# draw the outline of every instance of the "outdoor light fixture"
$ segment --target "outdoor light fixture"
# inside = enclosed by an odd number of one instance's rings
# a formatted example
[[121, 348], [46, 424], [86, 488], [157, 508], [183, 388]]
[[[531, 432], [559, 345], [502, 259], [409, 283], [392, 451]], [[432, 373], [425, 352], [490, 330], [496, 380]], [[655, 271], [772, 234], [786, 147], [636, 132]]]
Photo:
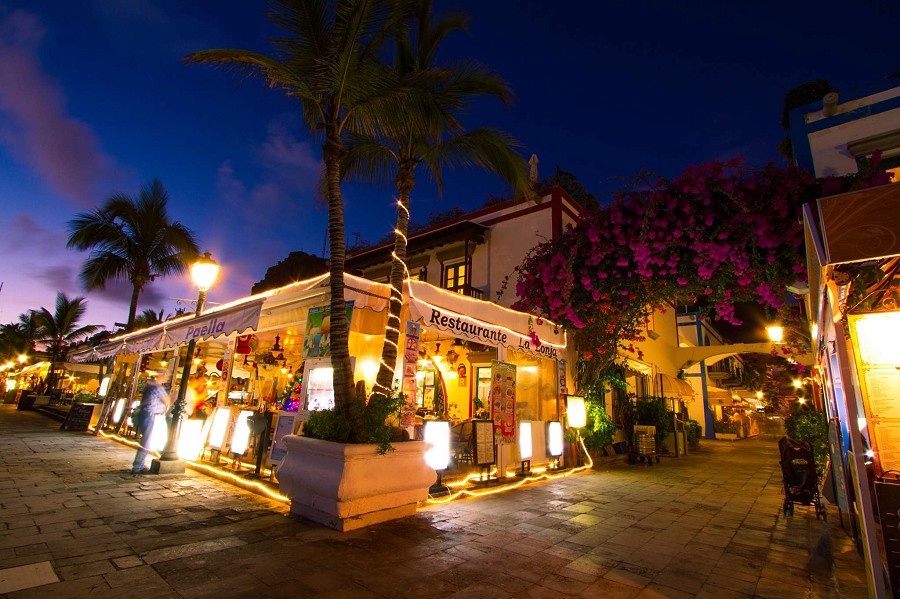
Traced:
[[100, 386], [98, 390], [98, 395], [105, 398], [108, 392], [110, 383], [110, 377], [107, 376], [102, 379]]
[[184, 422], [182, 427], [178, 445], [178, 454], [180, 458], [193, 461], [199, 458], [203, 450], [205, 436], [203, 433], [204, 426], [208, 420], [190, 419]]
[[784, 331], [783, 327], [776, 325], [771, 325], [766, 328], [767, 333], [771, 341], [777, 344], [782, 342], [784, 335]]
[[[583, 396], [570, 396], [566, 398], [566, 409], [568, 425], [576, 430], [576, 437], [578, 442], [580, 442], [580, 429], [586, 425], [587, 421], [587, 416], [585, 400]], [[581, 456], [577, 454], [575, 466], [581, 466]]]
[[431, 446], [426, 452], [424, 457], [427, 464], [437, 472], [437, 480], [429, 489], [429, 495], [434, 496], [446, 495], [450, 493], [449, 487], [442, 483], [442, 473], [449, 466], [450, 458], [450, 422], [443, 420], [426, 420], [424, 427], [424, 441]]
[[208, 445], [217, 451], [221, 451], [228, 426], [230, 418], [230, 410], [223, 408], [217, 408], [214, 413], [212, 419], [213, 422], [209, 438]]
[[21, 354], [18, 356], [18, 360], [20, 364], [24, 364], [27, 360], [28, 359], [27, 355], [23, 354]]
[[113, 413], [113, 422], [117, 423], [121, 420], [124, 410], [126, 400], [124, 398], [120, 398], [116, 403]]
[[555, 469], [559, 467], [559, 459], [563, 452], [563, 430], [562, 423], [558, 421], [549, 421], [546, 426], [547, 452], [551, 457], [554, 463], [550, 469]]
[[235, 424], [230, 445], [230, 451], [235, 456], [243, 456], [246, 452], [249, 444], [250, 436], [250, 429], [248, 419], [254, 412], [251, 410], [242, 410], [239, 414]]
[[756, 394], [757, 399], [762, 399], [764, 394], [763, 393], [761, 390], [759, 391], [757, 391]]
[[521, 462], [521, 469], [517, 476], [526, 476], [530, 474], [531, 470], [531, 460], [533, 452], [532, 441], [532, 423], [528, 421], [522, 421], [519, 425], [519, 451]]
[[579, 429], [585, 426], [587, 420], [586, 407], [584, 397], [571, 395], [566, 397], [567, 413], [568, 426]]
[[802, 381], [799, 379], [794, 379], [792, 383], [795, 388], [800, 389], [802, 386]]
[[[196, 338], [191, 338], [187, 346], [181, 380], [177, 396], [173, 404], [166, 443], [160, 458], [151, 462], [151, 473], [182, 473], [186, 470], [184, 462], [179, 460], [178, 453], [178, 440], [180, 436], [182, 421], [182, 416], [185, 410], [185, 400], [196, 343]], [[207, 250], [204, 255], [195, 261], [191, 267], [191, 277], [199, 292], [194, 318], [198, 318], [202, 313], [208, 291], [214, 283], [221, 267], [215, 262]], [[164, 466], [163, 462], [175, 462]]]

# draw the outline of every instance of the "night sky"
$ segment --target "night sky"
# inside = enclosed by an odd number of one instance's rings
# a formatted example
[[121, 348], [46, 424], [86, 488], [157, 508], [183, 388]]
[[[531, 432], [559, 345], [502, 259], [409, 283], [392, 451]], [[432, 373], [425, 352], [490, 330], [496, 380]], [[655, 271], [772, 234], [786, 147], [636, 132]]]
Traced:
[[[301, 127], [295, 105], [277, 92], [202, 65], [186, 65], [180, 58], [194, 50], [231, 47], [268, 52], [272, 34], [264, 2], [217, 0], [84, 0], [80, 2], [0, 0], [0, 205], [3, 209], [0, 322], [11, 322], [29, 308], [53, 307], [57, 290], [81, 296], [77, 274], [86, 255], [66, 248], [66, 223], [75, 213], [99, 207], [114, 192], [136, 195], [141, 184], [158, 176], [171, 193], [171, 215], [195, 231], [202, 247], [224, 266], [221, 282], [210, 291], [210, 301], [225, 302], [245, 295], [266, 269], [295, 249], [321, 255], [326, 228], [326, 212], [315, 200], [315, 182], [321, 167], [319, 144]], [[435, 3], [438, 12], [460, 11], [471, 16], [470, 32], [451, 38], [445, 47], [448, 58], [477, 58], [510, 81], [516, 96], [512, 108], [482, 101], [466, 120], [471, 126], [490, 125], [508, 130], [524, 143], [523, 156], [538, 154], [542, 178], [560, 167], [576, 174], [588, 189], [601, 195], [618, 189], [641, 169], [673, 177], [691, 163], [744, 157], [750, 165], [780, 160], [775, 148], [783, 135], [779, 125], [785, 91], [808, 80], [825, 78], [842, 90], [877, 84], [900, 67], [896, 42], [900, 18], [894, 2], [827, 3], [771, 2], [525, 2], [470, 0]], [[489, 175], [464, 171], [447, 175], [443, 198], [423, 178], [413, 193], [412, 218], [420, 222], [450, 208], [477, 209], [492, 195], [505, 195], [505, 184]], [[346, 189], [347, 237], [377, 241], [393, 230], [394, 208], [391, 190], [349, 185]], [[88, 294], [88, 322], [107, 325], [126, 320], [130, 287], [125, 283]], [[174, 299], [197, 297], [187, 280], [170, 279], [149, 286], [138, 307], [175, 311]]]

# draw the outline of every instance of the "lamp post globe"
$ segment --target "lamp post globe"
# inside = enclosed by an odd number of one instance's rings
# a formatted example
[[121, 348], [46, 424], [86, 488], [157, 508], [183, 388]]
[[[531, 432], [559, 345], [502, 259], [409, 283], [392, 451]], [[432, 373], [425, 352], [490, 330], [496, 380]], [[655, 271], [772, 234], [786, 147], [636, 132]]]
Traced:
[[[159, 460], [154, 460], [151, 465], [151, 472], [158, 473], [175, 473], [184, 472], [184, 461], [179, 459], [177, 451], [178, 441], [180, 434], [182, 416], [185, 410], [185, 399], [193, 358], [196, 343], [195, 339], [191, 339], [188, 344], [184, 361], [184, 365], [176, 399], [172, 407], [166, 445]], [[221, 267], [211, 257], [208, 251], [191, 265], [190, 271], [192, 280], [199, 290], [197, 305], [194, 316], [196, 318], [201, 316], [205, 301], [207, 292], [215, 282]]]

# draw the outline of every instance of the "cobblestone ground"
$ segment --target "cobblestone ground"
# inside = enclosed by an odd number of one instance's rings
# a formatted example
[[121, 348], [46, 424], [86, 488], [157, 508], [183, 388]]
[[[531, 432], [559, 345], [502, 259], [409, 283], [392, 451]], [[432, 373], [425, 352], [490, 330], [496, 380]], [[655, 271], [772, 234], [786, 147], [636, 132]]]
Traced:
[[836, 512], [829, 514], [829, 525], [816, 520], [809, 508], [798, 507], [793, 517], [782, 516], [777, 446], [773, 441], [712, 442], [685, 459], [666, 459], [652, 467], [610, 461], [605, 469], [486, 497], [423, 508], [413, 517], [345, 534], [328, 530], [291, 516], [285, 506], [197, 473], [160, 477], [127, 475], [134, 450], [101, 438], [58, 430], [58, 424], [38, 414], [0, 407], [0, 585], [21, 585], [4, 597], [106, 597], [125, 598], [208, 597], [563, 597], [866, 597], [862, 562], [838, 525]]

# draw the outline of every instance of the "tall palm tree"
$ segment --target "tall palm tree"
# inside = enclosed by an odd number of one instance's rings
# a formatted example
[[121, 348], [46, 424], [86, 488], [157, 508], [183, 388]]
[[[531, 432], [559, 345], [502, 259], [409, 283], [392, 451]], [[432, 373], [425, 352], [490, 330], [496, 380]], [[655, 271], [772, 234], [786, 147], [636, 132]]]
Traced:
[[102, 327], [95, 325], [87, 325], [79, 326], [79, 322], [84, 315], [86, 308], [85, 298], [80, 296], [70, 299], [63, 293], [59, 292], [56, 299], [55, 311], [52, 313], [45, 308], [35, 311], [34, 316], [37, 326], [38, 342], [44, 345], [51, 363], [47, 379], [47, 387], [51, 389], [56, 385], [58, 367], [65, 361], [66, 354], [72, 346], [98, 331]]
[[243, 74], [262, 78], [268, 86], [279, 88], [298, 99], [304, 119], [311, 132], [325, 142], [322, 147], [328, 208], [328, 236], [330, 252], [331, 353], [336, 409], [348, 409], [353, 395], [353, 382], [348, 349], [349, 323], [346, 317], [343, 280], [345, 257], [344, 209], [340, 178], [340, 165], [345, 153], [345, 140], [348, 132], [353, 131], [374, 135], [379, 122], [389, 120], [399, 121], [402, 116], [397, 98], [405, 91], [397, 86], [392, 72], [379, 58], [384, 42], [404, 17], [403, 0], [273, 0], [269, 17], [284, 35], [274, 40], [274, 56], [243, 50], [226, 49], [195, 52], [185, 58], [190, 62], [220, 65]]
[[169, 197], [163, 185], [157, 178], [142, 187], [137, 199], [118, 193], [109, 198], [103, 207], [89, 212], [77, 214], [68, 224], [70, 235], [67, 246], [91, 252], [80, 273], [81, 280], [87, 290], [103, 289], [109, 280], [128, 279], [133, 289], [126, 328], [132, 330], [140, 294], [146, 285], [157, 278], [184, 272], [187, 264], [199, 254], [193, 231], [179, 223], [171, 221], [167, 209]]
[[491, 128], [480, 128], [467, 132], [459, 119], [476, 97], [493, 96], [508, 104], [511, 93], [505, 81], [475, 62], [436, 64], [436, 56], [441, 42], [452, 32], [466, 28], [466, 19], [458, 15], [434, 18], [431, 0], [415, 0], [412, 27], [400, 30], [396, 38], [395, 72], [399, 81], [411, 86], [419, 86], [432, 100], [430, 104], [414, 103], [406, 111], [424, 110], [429, 113], [404, 122], [402, 126], [380, 127], [376, 135], [353, 135], [343, 165], [344, 175], [363, 180], [384, 182], [392, 178], [397, 191], [397, 216], [390, 282], [391, 294], [389, 323], [384, 340], [381, 363], [376, 379], [376, 388], [389, 393], [396, 365], [402, 298], [402, 284], [405, 274], [411, 194], [416, 182], [416, 169], [422, 166], [442, 191], [442, 168], [459, 166], [484, 168], [498, 174], [512, 186], [516, 194], [528, 192], [528, 180], [524, 161], [513, 148], [520, 145], [510, 134]]

